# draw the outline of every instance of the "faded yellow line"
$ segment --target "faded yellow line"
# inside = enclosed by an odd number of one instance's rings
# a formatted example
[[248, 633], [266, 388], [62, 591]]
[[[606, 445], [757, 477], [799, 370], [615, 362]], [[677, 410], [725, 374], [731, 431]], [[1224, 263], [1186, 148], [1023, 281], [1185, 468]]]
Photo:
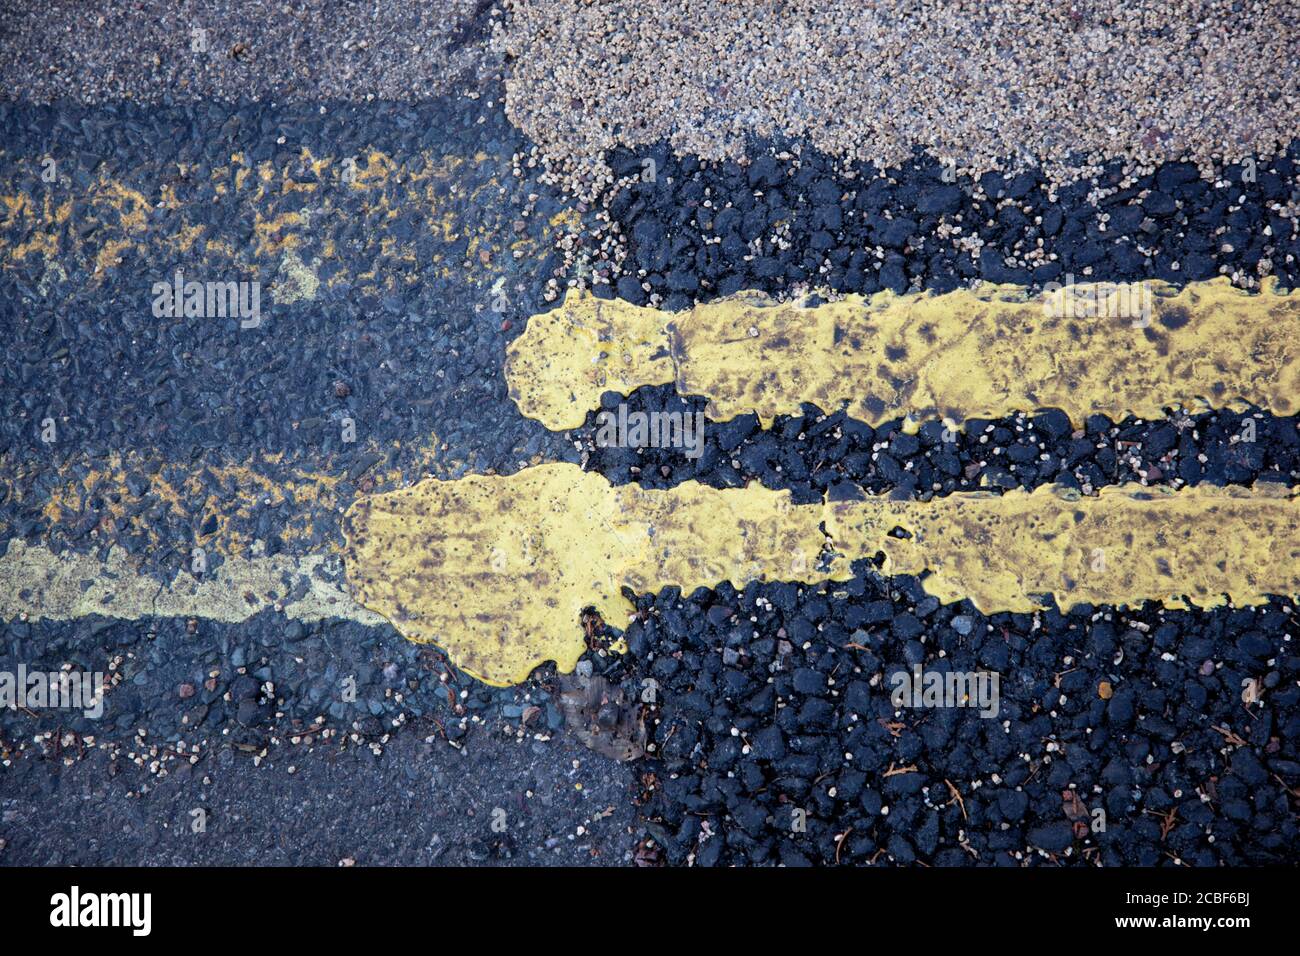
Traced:
[[[74, 266], [85, 269], [97, 284], [112, 274], [128, 250], [168, 271], [173, 262], [221, 276], [249, 272], [268, 283], [275, 302], [283, 304], [316, 298], [319, 288], [347, 283], [377, 294], [397, 292], [434, 277], [490, 285], [510, 262], [539, 260], [552, 248], [554, 228], [543, 224], [541, 239], [508, 229], [509, 215], [465, 218], [465, 210], [501, 207], [501, 185], [494, 176], [479, 183], [470, 174], [488, 156], [444, 156], [426, 150], [403, 160], [373, 149], [361, 155], [316, 157], [305, 148], [290, 162], [251, 162], [239, 151], [209, 172], [215, 202], [248, 212], [252, 238], [214, 231], [202, 203], [182, 201], [176, 184], [198, 175], [195, 166], [161, 162], [152, 169], [153, 179], [132, 187], [105, 165], [85, 188], [74, 188], [64, 178], [38, 194], [28, 194], [0, 174], [0, 270], [27, 266], [31, 257], [44, 263], [46, 274], [39, 283], [42, 295]], [[419, 224], [411, 234], [395, 229], [406, 210], [419, 212]], [[420, 254], [424, 236], [438, 243], [431, 253]], [[351, 228], [360, 213], [368, 226], [358, 234]], [[154, 209], [169, 209], [174, 215], [151, 219]], [[464, 240], [463, 253], [446, 247]], [[305, 202], [294, 202], [294, 194], [305, 194]], [[194, 248], [203, 239], [201, 260]], [[319, 277], [331, 265], [327, 281]]]
[[[164, 461], [158, 449], [112, 453], [95, 459], [75, 457], [59, 464], [51, 475], [40, 461], [20, 461], [0, 454], [0, 479], [9, 479], [17, 503], [38, 509], [49, 523], [51, 540], [78, 526], [89, 511], [99, 513], [101, 526], [90, 531], [90, 544], [98, 544], [102, 533], [136, 537], [148, 550], [161, 551], [177, 545], [176, 530], [182, 526], [203, 527], [210, 518], [214, 528], [198, 539], [209, 554], [243, 555], [258, 546], [259, 509], [288, 512], [273, 519], [271, 527], [285, 549], [296, 554], [316, 550], [334, 553], [340, 549], [337, 520], [357, 492], [345, 485], [347, 462], [289, 458], [282, 452], [259, 454], [242, 460], [215, 456], [201, 463]], [[362, 450], [381, 453], [385, 459], [406, 448], [407, 463], [403, 466], [375, 465], [357, 482], [361, 493], [398, 486], [410, 476], [440, 473], [458, 463], [439, 459], [437, 437], [430, 432], [428, 441], [410, 445], [367, 442]], [[140, 481], [139, 489], [133, 487], [132, 477]]]
[[[289, 503], [296, 509], [293, 518], [275, 528], [286, 546], [312, 540], [316, 517], [322, 512], [341, 509], [347, 502], [336, 489], [344, 474], [281, 465], [285, 456], [276, 452], [251, 461], [208, 463], [199, 467], [171, 464], [155, 471], [148, 466], [157, 460], [157, 452], [112, 453], [101, 460], [80, 467], [78, 462], [60, 468], [58, 480], [45, 483], [49, 491], [41, 512], [55, 527], [66, 519], [76, 523], [94, 498], [104, 518], [116, 525], [120, 533], [140, 535], [152, 550], [168, 547], [169, 520], [202, 525], [209, 516], [216, 521], [216, 530], [203, 538], [203, 545], [213, 552], [238, 555], [254, 545], [255, 509]], [[133, 493], [127, 475], [147, 476], [147, 489], [142, 496]], [[375, 480], [395, 483], [400, 476], [386, 473]], [[282, 477], [272, 477], [256, 469], [283, 471]], [[156, 507], [138, 507], [147, 497]], [[0, 459], [0, 474], [5, 474], [7, 463]]]
[[689, 482], [668, 491], [616, 486], [569, 463], [536, 466], [511, 476], [472, 476], [453, 481], [429, 479], [411, 488], [359, 499], [347, 513], [345, 571], [357, 601], [387, 618], [410, 640], [438, 643], [463, 668], [492, 684], [516, 683], [547, 659], [570, 671], [584, 649], [579, 616], [588, 605], [621, 628], [634, 607], [620, 592], [624, 585], [644, 594], [675, 584], [685, 592], [729, 580], [738, 588], [755, 579], [811, 582], [849, 579], [851, 561], [884, 552], [883, 572], [925, 575], [924, 587], [946, 603], [967, 597], [984, 613], [1041, 609], [1052, 596], [1065, 609], [1079, 603], [1134, 605], [1152, 599], [1170, 606], [1260, 603], [1269, 595], [1300, 594], [1300, 497], [1286, 490], [1192, 487], [1169, 493], [1138, 486], [1108, 487], [1097, 497], [1060, 497], [1050, 488], [1001, 495], [960, 494], [924, 502], [884, 499], [794, 506], [788, 493], [758, 487], [720, 490]]
[[850, 296], [813, 307], [744, 294], [672, 314], [572, 291], [558, 309], [534, 316], [509, 349], [506, 370], [510, 393], [523, 414], [556, 431], [579, 427], [606, 390], [626, 394], [643, 385], [674, 384], [679, 394], [707, 396], [709, 417], [721, 422], [753, 411], [768, 426], [777, 415], [798, 415], [803, 402], [831, 412], [846, 404], [852, 416], [874, 425], [903, 416], [941, 416], [956, 421], [1054, 407], [1064, 410], [1077, 423], [1089, 414], [1159, 416], [1165, 406], [1228, 405], [1242, 400], [1285, 416], [1300, 410], [1300, 294], [1278, 295], [1274, 279], [1251, 295], [1218, 278], [1177, 289], [1162, 283], [1126, 286], [1079, 285], [1032, 297], [1019, 287], [986, 285], [944, 294]]
[[[0, 622], [14, 618], [66, 620], [95, 614], [122, 619], [183, 616], [237, 623], [269, 609], [303, 620], [342, 618], [380, 626], [384, 619], [356, 604], [341, 583], [339, 518], [357, 492], [343, 492], [344, 469], [325, 460], [294, 463], [278, 452], [248, 459], [162, 464], [156, 450], [67, 460], [50, 473], [39, 462], [17, 462], [0, 455], [0, 476], [9, 479], [17, 503], [32, 497], [50, 526], [43, 543], [35, 546], [14, 538], [0, 555]], [[397, 486], [411, 474], [427, 474], [444, 466], [436, 458], [436, 437], [412, 450], [406, 465], [370, 468], [357, 485], [364, 490]], [[269, 524], [282, 550], [268, 556], [259, 508], [288, 511]], [[70, 547], [67, 538], [93, 510], [100, 522]], [[141, 555], [162, 552], [174, 555], [169, 570], [149, 565]], [[138, 539], [134, 554], [113, 543], [116, 537]], [[183, 534], [210, 524], [212, 530], [203, 534]]]

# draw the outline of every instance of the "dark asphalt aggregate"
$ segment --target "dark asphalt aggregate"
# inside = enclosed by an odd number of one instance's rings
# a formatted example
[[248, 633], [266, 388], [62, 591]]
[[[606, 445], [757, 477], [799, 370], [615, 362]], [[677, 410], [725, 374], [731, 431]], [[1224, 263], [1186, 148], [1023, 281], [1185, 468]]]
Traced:
[[785, 295], [802, 286], [848, 293], [947, 291], [976, 279], [1039, 288], [1049, 282], [1164, 280], [1176, 284], [1226, 275], [1239, 277], [1243, 286], [1270, 272], [1292, 288], [1300, 274], [1300, 234], [1295, 227], [1300, 188], [1296, 147], [1253, 170], [1227, 166], [1213, 183], [1201, 178], [1191, 164], [1168, 163], [1148, 175], [1131, 175], [1115, 164], [1096, 178], [1056, 189], [1034, 169], [1007, 176], [991, 172], [974, 181], [950, 173], [932, 159], [919, 156], [904, 168], [881, 170], [868, 164], [849, 167], [792, 142], [753, 142], [746, 165], [674, 157], [667, 148], [617, 152], [610, 163], [620, 180], [600, 199], [623, 256], [596, 262], [604, 292], [642, 305], [655, 295], [670, 310], [747, 289]]

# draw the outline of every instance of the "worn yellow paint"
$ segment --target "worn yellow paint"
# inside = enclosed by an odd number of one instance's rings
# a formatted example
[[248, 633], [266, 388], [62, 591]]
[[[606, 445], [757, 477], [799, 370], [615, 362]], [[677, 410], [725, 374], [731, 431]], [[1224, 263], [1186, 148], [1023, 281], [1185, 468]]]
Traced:
[[582, 651], [582, 639], [574, 637], [578, 612], [589, 604], [614, 621], [624, 608], [615, 580], [620, 542], [609, 530], [613, 501], [603, 493], [607, 485], [598, 474], [575, 474], [545, 465], [508, 479], [474, 475], [450, 483], [431, 479], [408, 489], [360, 499], [349, 509], [344, 530], [349, 535], [343, 561], [357, 601], [384, 615], [409, 639], [442, 645], [461, 668], [500, 686], [522, 680], [541, 661], [554, 658], [563, 670], [571, 670]]
[[576, 209], [566, 208], [554, 214], [549, 220], [550, 225], [557, 230], [561, 230], [575, 234], [581, 231], [583, 225], [581, 216]]
[[[192, 470], [179, 466], [166, 466], [150, 475], [149, 455], [113, 453], [103, 460], [84, 468], [69, 467], [49, 491], [41, 513], [53, 524], [78, 519], [93, 497], [105, 519], [116, 524], [122, 533], [143, 536], [153, 549], [166, 546], [164, 515], [174, 519], [193, 516], [199, 525], [211, 515], [217, 523], [216, 531], [200, 540], [204, 546], [228, 555], [241, 554], [254, 543], [250, 530], [254, 513], [259, 505], [274, 506], [287, 502], [295, 507], [294, 516], [276, 530], [287, 545], [311, 538], [313, 515], [323, 510], [341, 507], [336, 488], [342, 476], [286, 466], [281, 477], [272, 479], [263, 469], [276, 469], [283, 456], [277, 452], [258, 461], [211, 464]], [[141, 497], [130, 493], [127, 474], [148, 475], [148, 488]], [[148, 507], [136, 507], [144, 499]]]
[[[467, 280], [488, 289], [514, 262], [539, 260], [553, 247], [553, 235], [562, 228], [541, 223], [541, 237], [513, 230], [514, 213], [501, 207], [501, 183], [494, 179], [467, 181], [468, 164], [488, 160], [481, 152], [471, 158], [425, 152], [397, 157], [372, 149], [358, 155], [317, 157], [304, 148], [292, 161], [252, 163], [239, 151], [209, 173], [218, 201], [246, 212], [253, 236], [213, 233], [211, 225], [179, 199], [179, 185], [192, 171], [183, 164], [159, 164], [153, 181], [131, 186], [105, 164], [90, 184], [73, 195], [70, 183], [49, 184], [42, 194], [23, 192], [0, 173], [0, 269], [27, 266], [30, 258], [85, 268], [101, 283], [129, 250], [141, 261], [181, 266], [190, 274], [226, 275], [247, 273], [264, 280], [286, 279], [289, 287], [272, 294], [281, 304], [306, 298], [302, 270], [282, 270], [285, 255], [292, 254], [305, 263], [319, 257], [335, 260], [338, 266], [323, 284], [331, 288], [346, 283], [371, 294], [392, 294], [433, 278]], [[417, 210], [420, 226], [399, 238], [392, 231], [405, 210]], [[437, 246], [421, 256], [425, 236], [447, 245], [464, 241], [465, 249]], [[367, 227], [358, 234], [347, 228], [357, 217], [359, 206]], [[154, 219], [149, 212], [158, 206], [173, 210], [173, 215]], [[465, 211], [487, 208], [499, 214], [465, 216]], [[356, 160], [355, 176], [346, 176], [348, 158]], [[286, 209], [294, 193], [308, 197]], [[202, 261], [195, 261], [195, 247], [203, 249]], [[79, 211], [73, 222], [74, 197]]]
[[788, 493], [754, 489], [742, 496], [692, 483], [672, 491], [645, 490], [635, 486], [612, 488], [603, 476], [553, 462], [506, 477], [473, 475], [452, 481], [429, 479], [410, 488], [359, 499], [349, 510], [344, 527], [349, 541], [344, 553], [348, 578], [360, 603], [386, 616], [408, 639], [442, 645], [459, 666], [491, 684], [504, 685], [521, 681], [541, 662], [554, 659], [561, 670], [571, 671], [583, 649], [578, 615], [589, 605], [620, 627], [631, 607], [619, 592], [622, 584], [652, 590], [684, 580], [714, 583], [728, 576], [742, 559], [755, 567], [777, 560], [777, 554], [804, 552], [803, 580], [815, 580], [814, 561], [822, 541], [813, 511], [793, 509]]
[[620, 588], [650, 593], [674, 584], [686, 592], [726, 580], [741, 588], [750, 580], [820, 581], [849, 579], [853, 560], [885, 554], [884, 572], [924, 575], [925, 589], [947, 603], [966, 597], [985, 613], [1039, 609], [1052, 597], [1065, 609], [1079, 603], [1131, 605], [1154, 599], [1170, 606], [1256, 603], [1270, 594], [1300, 594], [1300, 500], [1295, 493], [1200, 486], [1167, 493], [1134, 486], [1107, 488], [1099, 497], [1060, 497], [1050, 488], [1001, 495], [961, 494], [924, 502], [877, 499], [795, 506], [786, 492], [762, 488], [716, 489], [689, 482], [667, 491], [617, 486], [572, 464], [551, 463], [507, 476], [472, 476], [452, 481], [429, 479], [415, 486], [357, 500], [347, 514], [344, 558], [348, 581], [358, 602], [388, 618], [408, 639], [442, 645], [460, 666], [493, 685], [518, 682], [547, 659], [568, 672], [585, 648], [578, 617], [588, 605], [619, 626], [633, 609]]
[[[680, 394], [708, 397], [710, 418], [721, 422], [753, 411], [768, 426], [778, 414], [797, 415], [803, 402], [830, 412], [845, 404], [853, 417], [875, 424], [903, 416], [990, 417], [1051, 407], [1064, 409], [1076, 423], [1089, 414], [1159, 416], [1165, 406], [1226, 405], [1240, 399], [1285, 415], [1300, 411], [1300, 294], [1280, 295], [1272, 278], [1254, 295], [1217, 279], [1176, 288], [1151, 282], [1151, 315], [1116, 316], [1119, 290], [1092, 285], [1035, 297], [1018, 287], [989, 285], [946, 293], [853, 295], [812, 307], [746, 293], [673, 314], [572, 291], [558, 309], [531, 317], [525, 331], [509, 348], [506, 373], [511, 395], [524, 414], [557, 431], [580, 426], [606, 390], [627, 394], [639, 386], [673, 383]], [[1072, 318], [1086, 311], [1071, 303], [1099, 293], [1096, 317]]]
[[[343, 544], [337, 537], [337, 519], [355, 494], [345, 493], [344, 472], [323, 462], [292, 462], [282, 453], [270, 453], [247, 460], [223, 460], [194, 466], [174, 462], [156, 468], [156, 452], [113, 453], [96, 461], [73, 460], [61, 466], [57, 475], [42, 480], [41, 514], [53, 528], [76, 525], [92, 507], [120, 534], [140, 537], [154, 551], [177, 544], [167, 536], [174, 521], [192, 522], [197, 529], [211, 516], [217, 528], [196, 542], [212, 553], [234, 556], [249, 554], [259, 545], [255, 536], [257, 509], [284, 505], [287, 515], [272, 526], [287, 551], [300, 553], [308, 548], [336, 554]], [[436, 473], [441, 466], [436, 459], [437, 439], [431, 436], [429, 443], [418, 444], [408, 474]], [[366, 488], [398, 487], [407, 477], [399, 467], [375, 468], [366, 474]], [[139, 496], [131, 491], [128, 475], [147, 477], [147, 488]], [[21, 466], [0, 456], [0, 476], [9, 477]], [[20, 502], [28, 482], [13, 483]], [[90, 531], [91, 544], [98, 538], [97, 531]]]
[[[1201, 484], [1174, 491], [1133, 485], [1106, 486], [1096, 498], [1064, 493], [1052, 486], [997, 495], [981, 493], [957, 494], [924, 502], [874, 499], [826, 505], [826, 528], [837, 549], [855, 557], [883, 551], [885, 573], [925, 575], [925, 590], [947, 604], [967, 597], [983, 612], [1027, 612], [1046, 606], [1049, 596], [1064, 610], [1077, 604], [1134, 605], [1151, 599], [1172, 607], [1257, 604], [1270, 595], [1300, 595], [1300, 495], [1282, 486], [1259, 483], [1252, 489]], [[889, 535], [896, 527], [907, 531], [910, 538]]]
[[68, 221], [72, 208], [72, 201], [68, 199], [56, 204], [51, 194], [47, 193], [42, 200], [40, 209], [25, 195], [6, 196], [4, 200], [8, 213], [7, 220], [29, 219], [38, 224], [27, 240], [6, 250], [0, 240], [0, 252], [16, 263], [32, 255], [39, 255], [48, 261], [55, 256], [58, 250], [58, 234]]
[[282, 253], [292, 251], [298, 247], [302, 241], [296, 230], [307, 226], [304, 215], [299, 212], [287, 212], [265, 219], [259, 211], [254, 227], [255, 247], [257, 256], [277, 256]]

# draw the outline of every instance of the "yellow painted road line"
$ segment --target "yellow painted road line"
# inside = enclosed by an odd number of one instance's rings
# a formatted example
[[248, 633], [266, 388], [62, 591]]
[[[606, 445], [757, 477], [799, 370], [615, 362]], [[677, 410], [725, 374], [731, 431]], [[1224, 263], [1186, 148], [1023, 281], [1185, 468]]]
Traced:
[[362, 604], [384, 615], [410, 640], [438, 643], [459, 665], [487, 682], [502, 685], [520, 682], [540, 663], [553, 659], [562, 671], [571, 671], [584, 648], [578, 615], [592, 605], [611, 623], [622, 628], [632, 607], [619, 592], [623, 584], [653, 590], [670, 583], [714, 583], [738, 575], [748, 549], [759, 548], [754, 560], [770, 564], [779, 554], [804, 552], [803, 581], [820, 577], [812, 565], [823, 541], [816, 509], [794, 509], [787, 494], [756, 489], [737, 495], [691, 482], [670, 492], [643, 491], [635, 486], [613, 488], [604, 477], [568, 464], [544, 464], [507, 477], [474, 475], [453, 481], [426, 480], [411, 488], [359, 499], [346, 515], [344, 563], [353, 593]]
[[768, 426], [777, 415], [798, 415], [803, 402], [831, 412], [846, 403], [852, 416], [873, 425], [900, 417], [992, 417], [1049, 407], [1062, 408], [1077, 423], [1089, 414], [1159, 416], [1166, 405], [1194, 409], [1201, 400], [1218, 407], [1242, 400], [1284, 416], [1300, 410], [1300, 294], [1279, 295], [1272, 280], [1257, 294], [1246, 293], [1219, 278], [1178, 289], [1156, 282], [1127, 286], [1079, 285], [1032, 297], [1019, 287], [989, 285], [942, 294], [852, 296], [811, 307], [744, 294], [672, 314], [572, 291], [559, 308], [531, 317], [525, 332], [509, 346], [506, 372], [510, 393], [523, 414], [556, 431], [579, 427], [606, 390], [626, 394], [643, 385], [674, 384], [679, 394], [706, 396], [709, 418], [721, 422], [753, 411]]
[[883, 572], [924, 575], [925, 589], [947, 603], [967, 597], [983, 612], [1026, 611], [1045, 606], [1051, 595], [1065, 609], [1079, 603], [1135, 605], [1151, 599], [1173, 607], [1260, 603], [1269, 595], [1300, 595], [1300, 494], [1283, 489], [1197, 486], [1170, 493], [1131, 485], [1104, 489], [1099, 497], [1062, 498], [1050, 487], [1001, 495], [958, 494], [926, 502], [884, 500], [794, 505], [789, 494], [758, 487], [715, 489], [691, 481], [667, 491], [611, 485], [600, 475], [558, 462], [506, 476], [471, 476], [453, 481], [430, 479], [410, 488], [359, 499], [347, 513], [345, 571], [356, 600], [387, 618], [410, 640], [438, 643], [462, 667], [491, 684], [514, 684], [547, 659], [570, 671], [584, 648], [578, 616], [592, 605], [611, 623], [622, 627], [634, 607], [620, 592], [624, 585], [644, 594], [675, 584], [685, 593], [729, 580], [738, 588], [755, 579], [812, 582], [849, 579], [851, 561], [884, 552]]
[[0, 619], [72, 619], [94, 614], [125, 619], [179, 616], [239, 622], [270, 609], [304, 620], [339, 618], [377, 626], [388, 620], [410, 640], [438, 643], [460, 667], [492, 684], [517, 683], [545, 660], [570, 671], [584, 648], [579, 614], [590, 605], [618, 627], [634, 609], [621, 589], [642, 593], [770, 579], [811, 583], [849, 579], [853, 560], [883, 555], [882, 573], [922, 575], [926, 590], [946, 603], [968, 597], [982, 612], [1033, 611], [1053, 599], [1065, 610], [1078, 603], [1125, 606], [1154, 600], [1171, 607], [1257, 604], [1268, 595], [1300, 596], [1300, 493], [1270, 484], [1248, 489], [1202, 485], [1171, 491], [1131, 486], [1105, 488], [1098, 497], [1063, 497], [1050, 487], [1001, 495], [957, 494], [924, 502], [882, 499], [795, 506], [788, 493], [759, 488], [717, 489], [690, 482], [666, 491], [619, 486], [568, 463], [540, 465], [507, 477], [475, 475], [455, 480], [429, 479], [409, 488], [363, 497], [348, 510], [343, 565], [336, 555], [228, 554], [206, 574], [181, 570], [165, 581], [141, 572], [120, 548], [106, 559], [11, 542], [0, 560]]

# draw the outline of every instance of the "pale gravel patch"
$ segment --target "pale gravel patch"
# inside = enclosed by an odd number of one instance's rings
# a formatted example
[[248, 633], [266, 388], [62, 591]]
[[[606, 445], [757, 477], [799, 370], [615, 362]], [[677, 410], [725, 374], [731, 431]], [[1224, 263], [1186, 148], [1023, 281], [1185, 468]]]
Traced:
[[858, 0], [506, 0], [504, 21], [495, 25], [493, 46], [508, 59], [507, 114], [552, 158], [577, 170], [616, 145], [633, 147], [666, 138], [678, 151], [716, 160], [742, 156], [746, 134], [804, 136], [817, 148], [845, 159], [887, 166], [904, 162], [918, 148], [971, 174], [1039, 165], [1058, 182], [1075, 179], [1114, 159], [1142, 168], [1173, 160], [1192, 160], [1208, 173], [1215, 163], [1273, 156], [1300, 132], [1300, 3], [1295, 0], [1132, 2], [1120, 5], [1094, 0], [1054, 3], [1019, 0], [886, 0], [868, 5]]

